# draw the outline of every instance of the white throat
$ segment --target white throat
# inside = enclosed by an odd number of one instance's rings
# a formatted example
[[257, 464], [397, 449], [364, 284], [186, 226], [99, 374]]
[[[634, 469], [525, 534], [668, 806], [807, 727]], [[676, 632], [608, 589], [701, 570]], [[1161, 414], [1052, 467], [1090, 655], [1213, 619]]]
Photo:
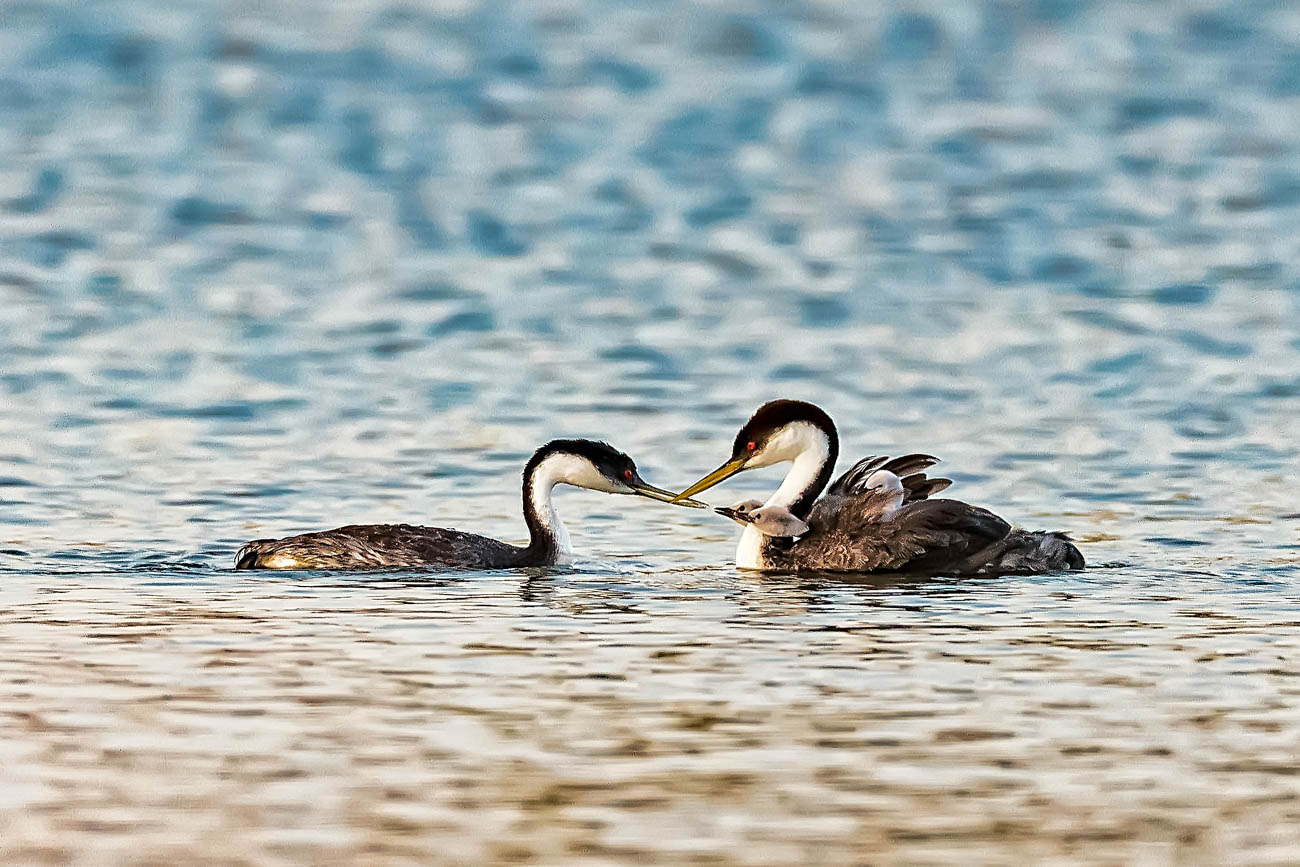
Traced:
[[738, 544], [735, 557], [737, 568], [759, 570], [764, 568], [761, 554], [764, 536], [760, 531], [751, 524], [745, 526]]
[[544, 458], [535, 468], [532, 475], [532, 507], [544, 527], [554, 537], [557, 548], [557, 562], [562, 564], [572, 561], [574, 553], [570, 537], [553, 504], [552, 497], [554, 488], [561, 483], [614, 493], [614, 488], [587, 459], [565, 453], [555, 453]]
[[818, 476], [830, 455], [830, 443], [824, 432], [815, 426], [805, 422], [796, 422], [783, 429], [777, 436], [772, 438], [764, 449], [763, 466], [791, 460], [792, 465], [781, 485], [766, 501], [765, 506], [779, 506], [787, 508], [797, 501]]

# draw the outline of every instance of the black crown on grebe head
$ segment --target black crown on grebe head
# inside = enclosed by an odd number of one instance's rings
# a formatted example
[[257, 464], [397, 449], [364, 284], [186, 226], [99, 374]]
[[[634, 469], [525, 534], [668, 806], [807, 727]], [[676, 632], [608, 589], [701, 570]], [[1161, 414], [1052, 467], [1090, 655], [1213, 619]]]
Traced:
[[831, 442], [838, 442], [836, 427], [828, 414], [814, 404], [799, 400], [777, 399], [768, 402], [759, 407], [738, 432], [733, 444], [732, 459], [745, 457], [757, 451], [761, 451], [765, 443], [775, 434], [787, 425], [797, 422], [806, 422], [823, 431]]
[[616, 483], [641, 482], [637, 466], [631, 457], [605, 442], [582, 439], [555, 439], [537, 449], [526, 465], [524, 474], [527, 478], [539, 464], [548, 457], [557, 454], [567, 454], [586, 459], [606, 478]]

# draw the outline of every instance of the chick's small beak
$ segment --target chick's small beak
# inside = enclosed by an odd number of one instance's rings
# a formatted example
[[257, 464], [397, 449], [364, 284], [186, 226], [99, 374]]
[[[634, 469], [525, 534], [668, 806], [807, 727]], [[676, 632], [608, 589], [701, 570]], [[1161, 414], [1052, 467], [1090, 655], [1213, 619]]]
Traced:
[[693, 484], [676, 496], [678, 500], [684, 499], [714, 486], [744, 469], [745, 458], [741, 457], [729, 461]]
[[693, 508], [707, 508], [707, 504], [696, 500], [683, 497], [672, 492], [650, 485], [638, 477], [628, 483], [632, 493], [662, 502]]

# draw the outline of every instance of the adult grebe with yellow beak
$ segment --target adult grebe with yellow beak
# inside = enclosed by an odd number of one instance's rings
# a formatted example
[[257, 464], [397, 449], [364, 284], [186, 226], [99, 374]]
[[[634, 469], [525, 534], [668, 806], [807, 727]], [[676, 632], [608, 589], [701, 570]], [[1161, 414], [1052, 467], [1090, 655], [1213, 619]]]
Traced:
[[245, 544], [236, 557], [236, 569], [301, 569], [372, 570], [404, 567], [422, 569], [436, 568], [487, 569], [553, 565], [569, 561], [574, 555], [569, 535], [552, 504], [552, 489], [563, 484], [614, 494], [629, 494], [701, 509], [706, 506], [645, 483], [631, 458], [605, 443], [586, 440], [555, 440], [539, 448], [526, 464], [523, 475], [523, 512], [531, 536], [528, 546], [516, 546], [487, 537], [451, 529], [406, 525], [354, 525], [279, 539], [256, 540]]
[[[868, 572], [904, 572], [951, 575], [1033, 573], [1084, 568], [1084, 558], [1064, 533], [1021, 531], [987, 510], [954, 500], [929, 497], [952, 484], [948, 479], [928, 478], [924, 471], [939, 459], [917, 454], [892, 459], [871, 457], [860, 461], [828, 487], [839, 452], [838, 431], [829, 416], [814, 404], [792, 400], [778, 400], [762, 405], [736, 435], [730, 460], [679, 494], [682, 501], [738, 473], [782, 463], [793, 464], [777, 491], [757, 511], [758, 521], [749, 519], [756, 510], [749, 503], [719, 511], [746, 526], [736, 552], [738, 567], [774, 571], [818, 570]], [[807, 527], [798, 537], [772, 534], [789, 532]]]

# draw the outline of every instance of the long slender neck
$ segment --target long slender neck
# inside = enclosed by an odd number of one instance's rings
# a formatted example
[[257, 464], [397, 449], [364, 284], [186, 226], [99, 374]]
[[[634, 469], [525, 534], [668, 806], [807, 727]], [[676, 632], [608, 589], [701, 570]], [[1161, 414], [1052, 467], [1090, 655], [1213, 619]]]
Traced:
[[792, 466], [779, 488], [764, 505], [784, 507], [801, 520], [806, 521], [817, 498], [829, 483], [838, 457], [838, 436], [833, 426], [828, 430], [809, 425], [807, 435], [800, 437], [800, 447], [792, 462]]
[[523, 514], [531, 535], [525, 556], [530, 562], [555, 563], [572, 557], [573, 550], [569, 534], [554, 507], [552, 497], [554, 487], [562, 481], [562, 467], [554, 455], [526, 468], [523, 489]]

